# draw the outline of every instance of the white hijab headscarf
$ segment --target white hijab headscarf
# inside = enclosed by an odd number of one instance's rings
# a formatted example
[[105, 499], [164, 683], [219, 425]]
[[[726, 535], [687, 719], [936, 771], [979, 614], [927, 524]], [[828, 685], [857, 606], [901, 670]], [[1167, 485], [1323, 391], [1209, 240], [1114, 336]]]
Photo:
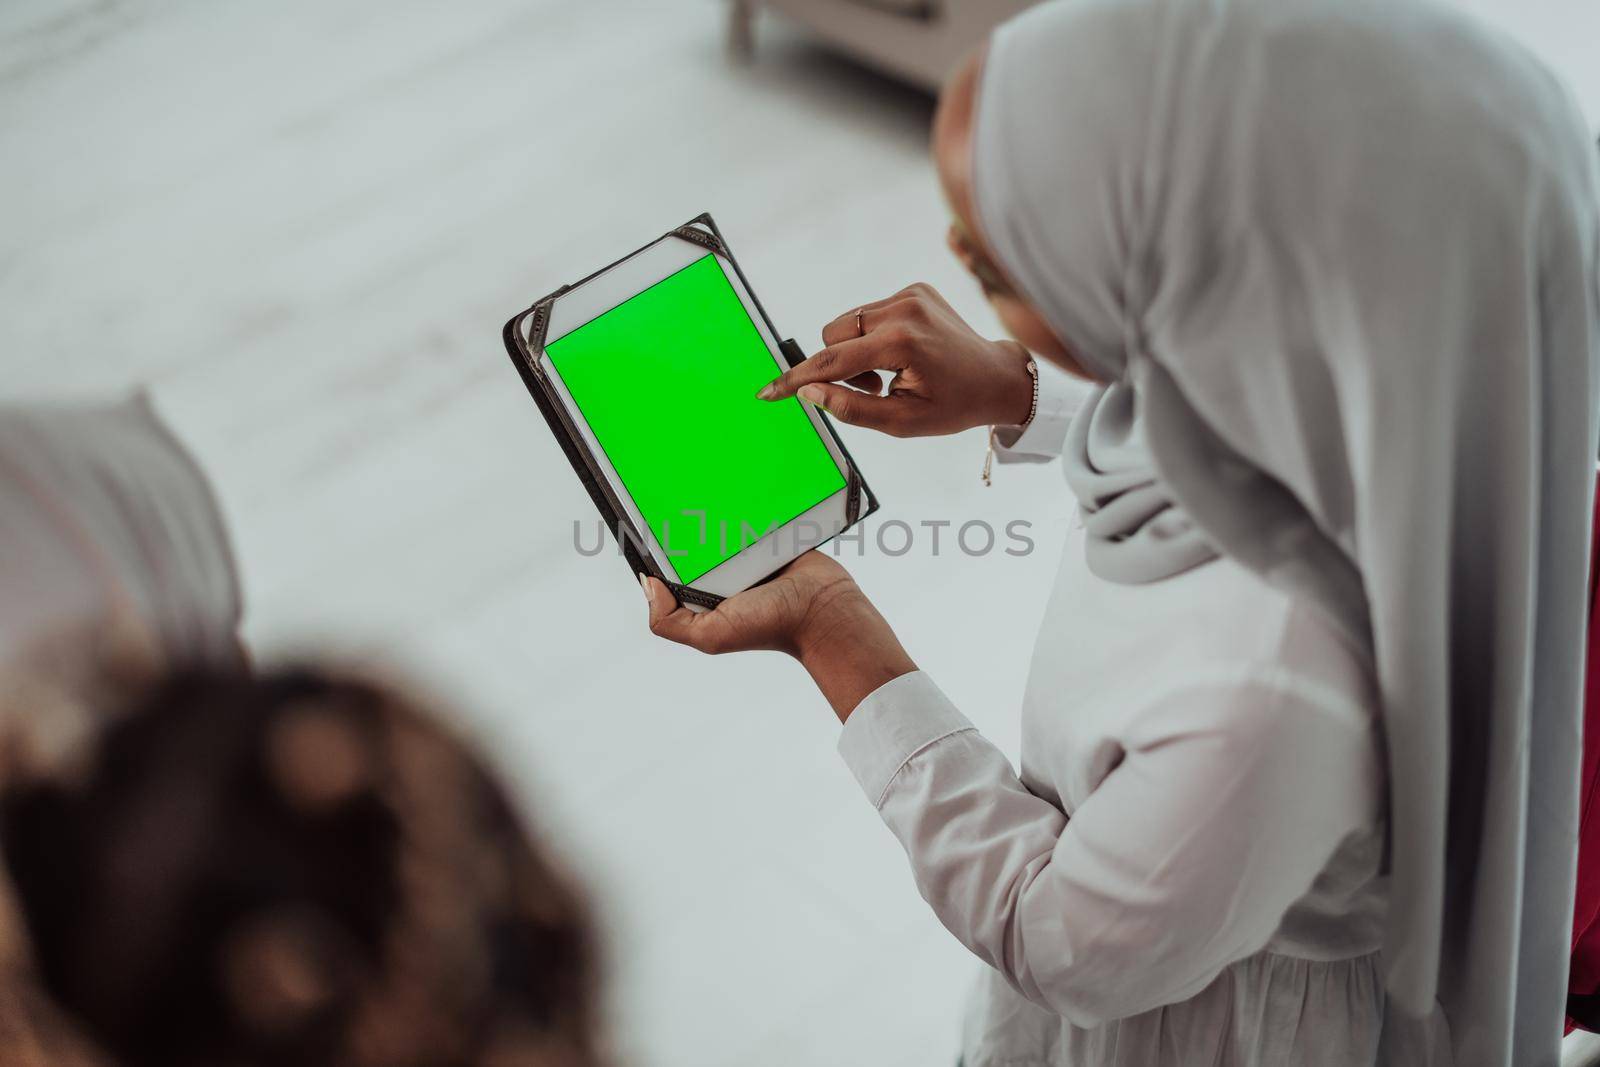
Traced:
[[88, 657], [99, 634], [126, 628], [140, 631], [164, 663], [237, 662], [241, 591], [229, 538], [215, 495], [203, 473], [142, 393], [126, 401], [101, 405], [0, 405], [0, 670], [74, 643]]
[[1162, 495], [1128, 511], [1131, 523], [1094, 534], [1103, 575], [1149, 581], [1203, 561], [1197, 539], [1321, 608], [1372, 655], [1389, 755], [1391, 905], [1384, 953], [1390, 1004], [1414, 1015], [1445, 1007], [1458, 1064], [1554, 1063], [1561, 1034], [1574, 880], [1589, 513], [1595, 470], [1600, 318], [1595, 152], [1577, 108], [1555, 78], [1509, 40], [1441, 7], [1393, 0], [1064, 0], [1029, 11], [994, 36], [981, 84], [974, 146], [978, 223], [1010, 277], [1086, 364], [1113, 385], [1078, 417], [1074, 478], [1112, 474]]

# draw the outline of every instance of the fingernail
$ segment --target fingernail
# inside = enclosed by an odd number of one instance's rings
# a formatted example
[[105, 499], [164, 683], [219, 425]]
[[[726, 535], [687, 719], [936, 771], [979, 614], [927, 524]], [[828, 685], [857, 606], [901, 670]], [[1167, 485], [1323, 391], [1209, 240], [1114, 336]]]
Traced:
[[770, 400], [774, 398], [777, 392], [775, 383], [769, 383], [761, 388], [756, 395], [758, 399], [765, 400]]
[[820, 386], [814, 385], [807, 385], [799, 388], [798, 395], [801, 399], [818, 407], [823, 407], [824, 394]]
[[648, 604], [653, 604], [653, 598], [652, 589], [647, 574], [640, 573], [639, 578], [641, 587]]

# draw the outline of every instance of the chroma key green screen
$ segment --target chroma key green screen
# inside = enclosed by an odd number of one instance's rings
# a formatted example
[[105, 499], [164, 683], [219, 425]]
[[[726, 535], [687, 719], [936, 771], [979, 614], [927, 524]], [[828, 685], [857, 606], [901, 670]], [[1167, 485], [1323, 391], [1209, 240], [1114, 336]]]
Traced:
[[845, 487], [844, 477], [796, 399], [768, 402], [755, 399], [756, 391], [778, 374], [767, 347], [714, 256], [709, 254], [546, 346], [546, 353], [649, 527], [668, 550], [682, 581], [691, 582], [739, 552], [741, 531], [763, 532], [788, 522]]

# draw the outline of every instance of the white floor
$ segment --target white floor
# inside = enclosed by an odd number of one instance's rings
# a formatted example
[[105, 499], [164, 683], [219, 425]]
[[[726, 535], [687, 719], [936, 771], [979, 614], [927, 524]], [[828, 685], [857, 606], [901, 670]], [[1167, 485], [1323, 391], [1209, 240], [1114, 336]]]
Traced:
[[[510, 367], [498, 337], [502, 320], [537, 296], [703, 210], [714, 211], [779, 325], [811, 346], [826, 319], [916, 279], [931, 280], [986, 329], [994, 322], [942, 248], [943, 210], [925, 157], [928, 102], [764, 25], [758, 63], [741, 69], [721, 55], [721, 6], [709, 0], [489, 0], [468, 4], [351, 0], [322, 4], [10, 0], [0, 21], [0, 396], [90, 396], [146, 385], [213, 474], [235, 530], [249, 594], [247, 638], [266, 659], [306, 653], [381, 662], [429, 685], [456, 707], [596, 893], [610, 957], [615, 1027], [627, 1063], [647, 1067], [939, 1065], [951, 1062], [961, 994], [975, 967], [920, 903], [897, 848], [832, 752], [837, 726], [796, 667], [764, 654], [713, 661], [648, 638], [638, 589], [620, 561], [575, 553], [572, 526], [592, 510]], [[846, 432], [893, 520], [1031, 519], [1037, 553], [970, 558], [923, 526], [911, 553], [849, 561], [919, 659], [982, 727], [1014, 748], [1016, 702], [1066, 503], [1051, 469], [1008, 470], [991, 491], [979, 487], [980, 436], [903, 443]], [[1558, 4], [1547, 2], [1535, 34], [1580, 57]]]

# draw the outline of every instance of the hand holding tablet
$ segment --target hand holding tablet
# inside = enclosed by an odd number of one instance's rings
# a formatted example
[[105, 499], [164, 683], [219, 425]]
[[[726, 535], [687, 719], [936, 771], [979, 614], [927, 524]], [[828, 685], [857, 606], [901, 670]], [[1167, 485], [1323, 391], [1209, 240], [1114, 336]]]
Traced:
[[514, 363], [636, 573], [659, 577], [685, 606], [707, 608], [755, 584], [872, 512], [877, 504], [824, 414], [793, 399], [767, 404], [755, 393], [793, 363], [763, 311], [709, 216], [702, 216], [602, 270], [541, 300], [506, 324], [505, 340]]

